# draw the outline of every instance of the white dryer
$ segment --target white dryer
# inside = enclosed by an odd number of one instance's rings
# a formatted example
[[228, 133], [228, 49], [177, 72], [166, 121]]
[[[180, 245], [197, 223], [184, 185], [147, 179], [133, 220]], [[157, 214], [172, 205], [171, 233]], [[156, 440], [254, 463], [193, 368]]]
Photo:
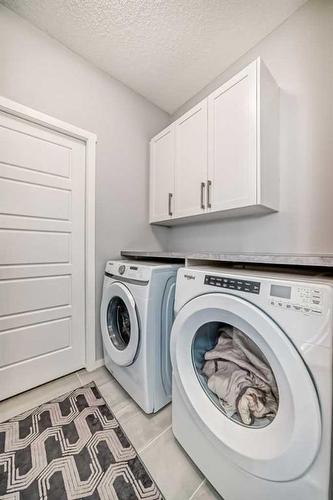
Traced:
[[[189, 267], [178, 270], [175, 304], [176, 316], [171, 335], [171, 355], [173, 370], [173, 432], [182, 446], [225, 500], [243, 500], [247, 498], [259, 500], [329, 500], [330, 496], [331, 449], [332, 435], [332, 349], [333, 327], [332, 319], [333, 293], [332, 280], [316, 277], [207, 267], [201, 268]], [[202, 372], [204, 353], [216, 344], [220, 325], [230, 325], [242, 332], [273, 371], [279, 394], [278, 409], [274, 420], [258, 419], [251, 425], [243, 425], [235, 415], [229, 417], [217, 397], [208, 388], [206, 379]]]
[[170, 332], [173, 320], [173, 311], [177, 265], [151, 262], [125, 261], [110, 261], [106, 264], [100, 315], [105, 364], [108, 369], [127, 392], [141, 407], [147, 413], [156, 412], [171, 400]]

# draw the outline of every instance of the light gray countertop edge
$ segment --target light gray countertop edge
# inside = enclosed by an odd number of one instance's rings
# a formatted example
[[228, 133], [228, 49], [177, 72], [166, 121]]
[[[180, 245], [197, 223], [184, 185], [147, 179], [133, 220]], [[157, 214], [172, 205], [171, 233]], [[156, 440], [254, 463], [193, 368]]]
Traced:
[[175, 259], [211, 261], [231, 262], [240, 263], [250, 263], [295, 266], [303, 266], [328, 267], [333, 268], [333, 254], [297, 254], [249, 253], [219, 253], [203, 252], [195, 253], [152, 251], [145, 251], [123, 250], [121, 253], [122, 256], [128, 258], [169, 259], [173, 260]]

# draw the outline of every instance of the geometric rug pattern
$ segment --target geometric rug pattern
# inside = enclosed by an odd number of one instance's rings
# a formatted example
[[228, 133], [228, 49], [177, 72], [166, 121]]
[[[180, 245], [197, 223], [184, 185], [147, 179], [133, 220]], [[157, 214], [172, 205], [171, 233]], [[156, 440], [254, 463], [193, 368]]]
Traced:
[[67, 500], [78, 499], [101, 500], [163, 500], [161, 493], [145, 468], [127, 437], [97, 389], [94, 381], [84, 386], [0, 424], [0, 500]]

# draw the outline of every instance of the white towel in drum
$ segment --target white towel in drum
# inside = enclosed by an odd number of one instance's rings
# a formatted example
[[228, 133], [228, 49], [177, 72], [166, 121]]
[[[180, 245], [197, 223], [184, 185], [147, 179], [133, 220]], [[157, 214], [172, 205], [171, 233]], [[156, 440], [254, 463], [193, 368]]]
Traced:
[[273, 418], [276, 414], [278, 406], [278, 390], [273, 373], [269, 366], [255, 353], [250, 340], [239, 330], [230, 326], [224, 326], [219, 330], [220, 335], [216, 346], [205, 354], [205, 361], [202, 372], [209, 378], [207, 384], [210, 390], [218, 396], [228, 416], [237, 413], [244, 424], [250, 425], [254, 422], [254, 418], [260, 418], [264, 417]]

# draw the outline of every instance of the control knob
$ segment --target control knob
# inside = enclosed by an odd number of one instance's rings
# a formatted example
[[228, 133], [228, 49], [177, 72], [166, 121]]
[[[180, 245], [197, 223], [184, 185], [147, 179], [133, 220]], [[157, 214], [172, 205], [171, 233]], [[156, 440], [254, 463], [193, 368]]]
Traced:
[[118, 269], [119, 274], [122, 275], [124, 274], [126, 268], [125, 265], [120, 265]]

